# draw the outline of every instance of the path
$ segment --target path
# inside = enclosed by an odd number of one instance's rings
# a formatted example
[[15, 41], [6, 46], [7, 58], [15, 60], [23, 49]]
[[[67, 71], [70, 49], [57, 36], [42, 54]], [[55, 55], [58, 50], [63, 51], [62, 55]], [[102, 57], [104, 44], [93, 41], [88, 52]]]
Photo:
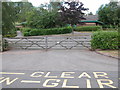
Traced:
[[17, 36], [15, 37], [23, 37], [23, 36], [21, 31], [17, 31]]

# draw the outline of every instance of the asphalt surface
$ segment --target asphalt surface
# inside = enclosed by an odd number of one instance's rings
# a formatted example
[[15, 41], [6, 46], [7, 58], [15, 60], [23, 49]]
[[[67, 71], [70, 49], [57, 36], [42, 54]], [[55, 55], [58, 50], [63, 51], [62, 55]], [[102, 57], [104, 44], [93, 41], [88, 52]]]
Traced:
[[[35, 72], [44, 72], [44, 74], [43, 76], [49, 72], [54, 73], [51, 75], [55, 76], [56, 74], [57, 78], [55, 78], [53, 77], [52, 79], [58, 79], [60, 80], [59, 85], [58, 85], [54, 88], [64, 88], [65, 80], [67, 79], [69, 83], [67, 83], [67, 85], [76, 86], [76, 85], [80, 87], [78, 88], [86, 88], [86, 82], [84, 78], [80, 79], [78, 79], [78, 77], [82, 72], [86, 72], [91, 76], [90, 83], [93, 85], [90, 87], [95, 88], [100, 88], [99, 84], [97, 83], [97, 79], [93, 76], [93, 72], [103, 72], [107, 73], [109, 77], [108, 79], [113, 81], [115, 83], [111, 84], [116, 87], [118, 87], [118, 60], [116, 59], [100, 55], [94, 52], [87, 50], [51, 50], [47, 51], [43, 50], [13, 50], [9, 51], [3, 52], [2, 59], [2, 72], [5, 72], [1, 74], [4, 78], [2, 79], [9, 77], [11, 81], [12, 80], [16, 80], [9, 85], [5, 85], [7, 84], [4, 82], [2, 83], [5, 88], [47, 88], [47, 86], [44, 86], [44, 82], [45, 83], [47, 79], [51, 79], [51, 78], [40, 77], [34, 78], [36, 77], [30, 77], [31, 74]], [[74, 78], [73, 79], [69, 78], [64, 79], [60, 77], [61, 73], [63, 73], [64, 72], [73, 72], [76, 74], [70, 74], [70, 76], [74, 76]], [[50, 86], [52, 82], [57, 82], [53, 80], [49, 82]], [[24, 75], [16, 74], [14, 73], [24, 73]], [[104, 86], [104, 88], [110, 88], [112, 87]], [[104, 76], [102, 79], [106, 79]], [[29, 81], [32, 80], [32, 83]], [[24, 80], [28, 80], [27, 82]], [[16, 79], [17, 77], [17, 81]]]
[[88, 50], [48, 50], [47, 52], [44, 50], [21, 50], [17, 51], [13, 50], [15, 51], [7, 51], [3, 53], [3, 60], [2, 64], [3, 66], [3, 70], [34, 70], [57, 71], [67, 71], [72, 70], [85, 71], [83, 70], [92, 71], [99, 70], [108, 71], [117, 71], [118, 67], [118, 60], [113, 58], [108, 57], [100, 55], [94, 52], [92, 52]]

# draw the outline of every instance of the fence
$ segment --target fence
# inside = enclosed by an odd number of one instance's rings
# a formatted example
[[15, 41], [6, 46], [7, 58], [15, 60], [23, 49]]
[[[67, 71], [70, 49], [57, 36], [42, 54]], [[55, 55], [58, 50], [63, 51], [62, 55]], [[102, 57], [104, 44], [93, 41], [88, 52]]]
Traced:
[[44, 50], [53, 49], [76, 49], [74, 48], [78, 49], [85, 48], [90, 49], [91, 47], [91, 42], [90, 44], [91, 37], [89, 36], [43, 36], [39, 37], [25, 37], [17, 38], [19, 37], [15, 38], [5, 38], [7, 41], [9, 45], [9, 47], [13, 48], [14, 49], [46, 49]]

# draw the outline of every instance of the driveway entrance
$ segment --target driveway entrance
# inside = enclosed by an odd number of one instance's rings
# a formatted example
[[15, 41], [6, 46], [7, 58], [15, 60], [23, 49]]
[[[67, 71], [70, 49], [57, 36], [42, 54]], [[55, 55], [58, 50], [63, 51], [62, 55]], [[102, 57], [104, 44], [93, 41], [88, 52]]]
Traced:
[[4, 38], [8, 41], [9, 47], [16, 49], [27, 49], [25, 50], [34, 49], [42, 49], [46, 50], [53, 49], [77, 49], [86, 48], [90, 49], [91, 47], [91, 42], [90, 44], [91, 36], [87, 36], [73, 35], [62, 35], [60, 36], [41, 36], [35, 37], [37, 36], [33, 37], [24, 37], [8, 38]]

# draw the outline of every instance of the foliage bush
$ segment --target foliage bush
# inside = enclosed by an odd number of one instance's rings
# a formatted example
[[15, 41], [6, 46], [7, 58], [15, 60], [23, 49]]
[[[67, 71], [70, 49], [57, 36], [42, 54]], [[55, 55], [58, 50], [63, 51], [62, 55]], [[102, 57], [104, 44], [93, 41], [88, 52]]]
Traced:
[[104, 24], [103, 26], [102, 24], [102, 28], [116, 28], [118, 26], [108, 25]]
[[29, 36], [29, 32], [24, 32], [24, 34], [23, 32], [24, 36]]
[[21, 31], [23, 31], [24, 36], [32, 36], [45, 35], [49, 35], [58, 34], [62, 34], [71, 33], [72, 32], [72, 28], [70, 27], [63, 27], [61, 28], [57, 28], [43, 29], [35, 29], [25, 28]]
[[98, 32], [94, 32], [92, 36], [91, 45], [92, 49], [118, 49], [118, 36], [119, 38], [118, 32], [114, 31], [96, 31]]
[[77, 31], [94, 31], [101, 30], [102, 27], [100, 26], [78, 26], [80, 27], [75, 27], [74, 30]]
[[11, 32], [6, 33], [8, 34], [3, 35], [3, 37], [9, 37], [7, 38], [12, 37], [13, 37], [17, 36], [16, 29], [12, 29]]
[[15, 37], [17, 35], [15, 34], [14, 34], [10, 35], [12, 34], [8, 34], [3, 36], [8, 38], [12, 37]]
[[22, 32], [27, 32], [31, 31], [31, 28], [22, 28]]

